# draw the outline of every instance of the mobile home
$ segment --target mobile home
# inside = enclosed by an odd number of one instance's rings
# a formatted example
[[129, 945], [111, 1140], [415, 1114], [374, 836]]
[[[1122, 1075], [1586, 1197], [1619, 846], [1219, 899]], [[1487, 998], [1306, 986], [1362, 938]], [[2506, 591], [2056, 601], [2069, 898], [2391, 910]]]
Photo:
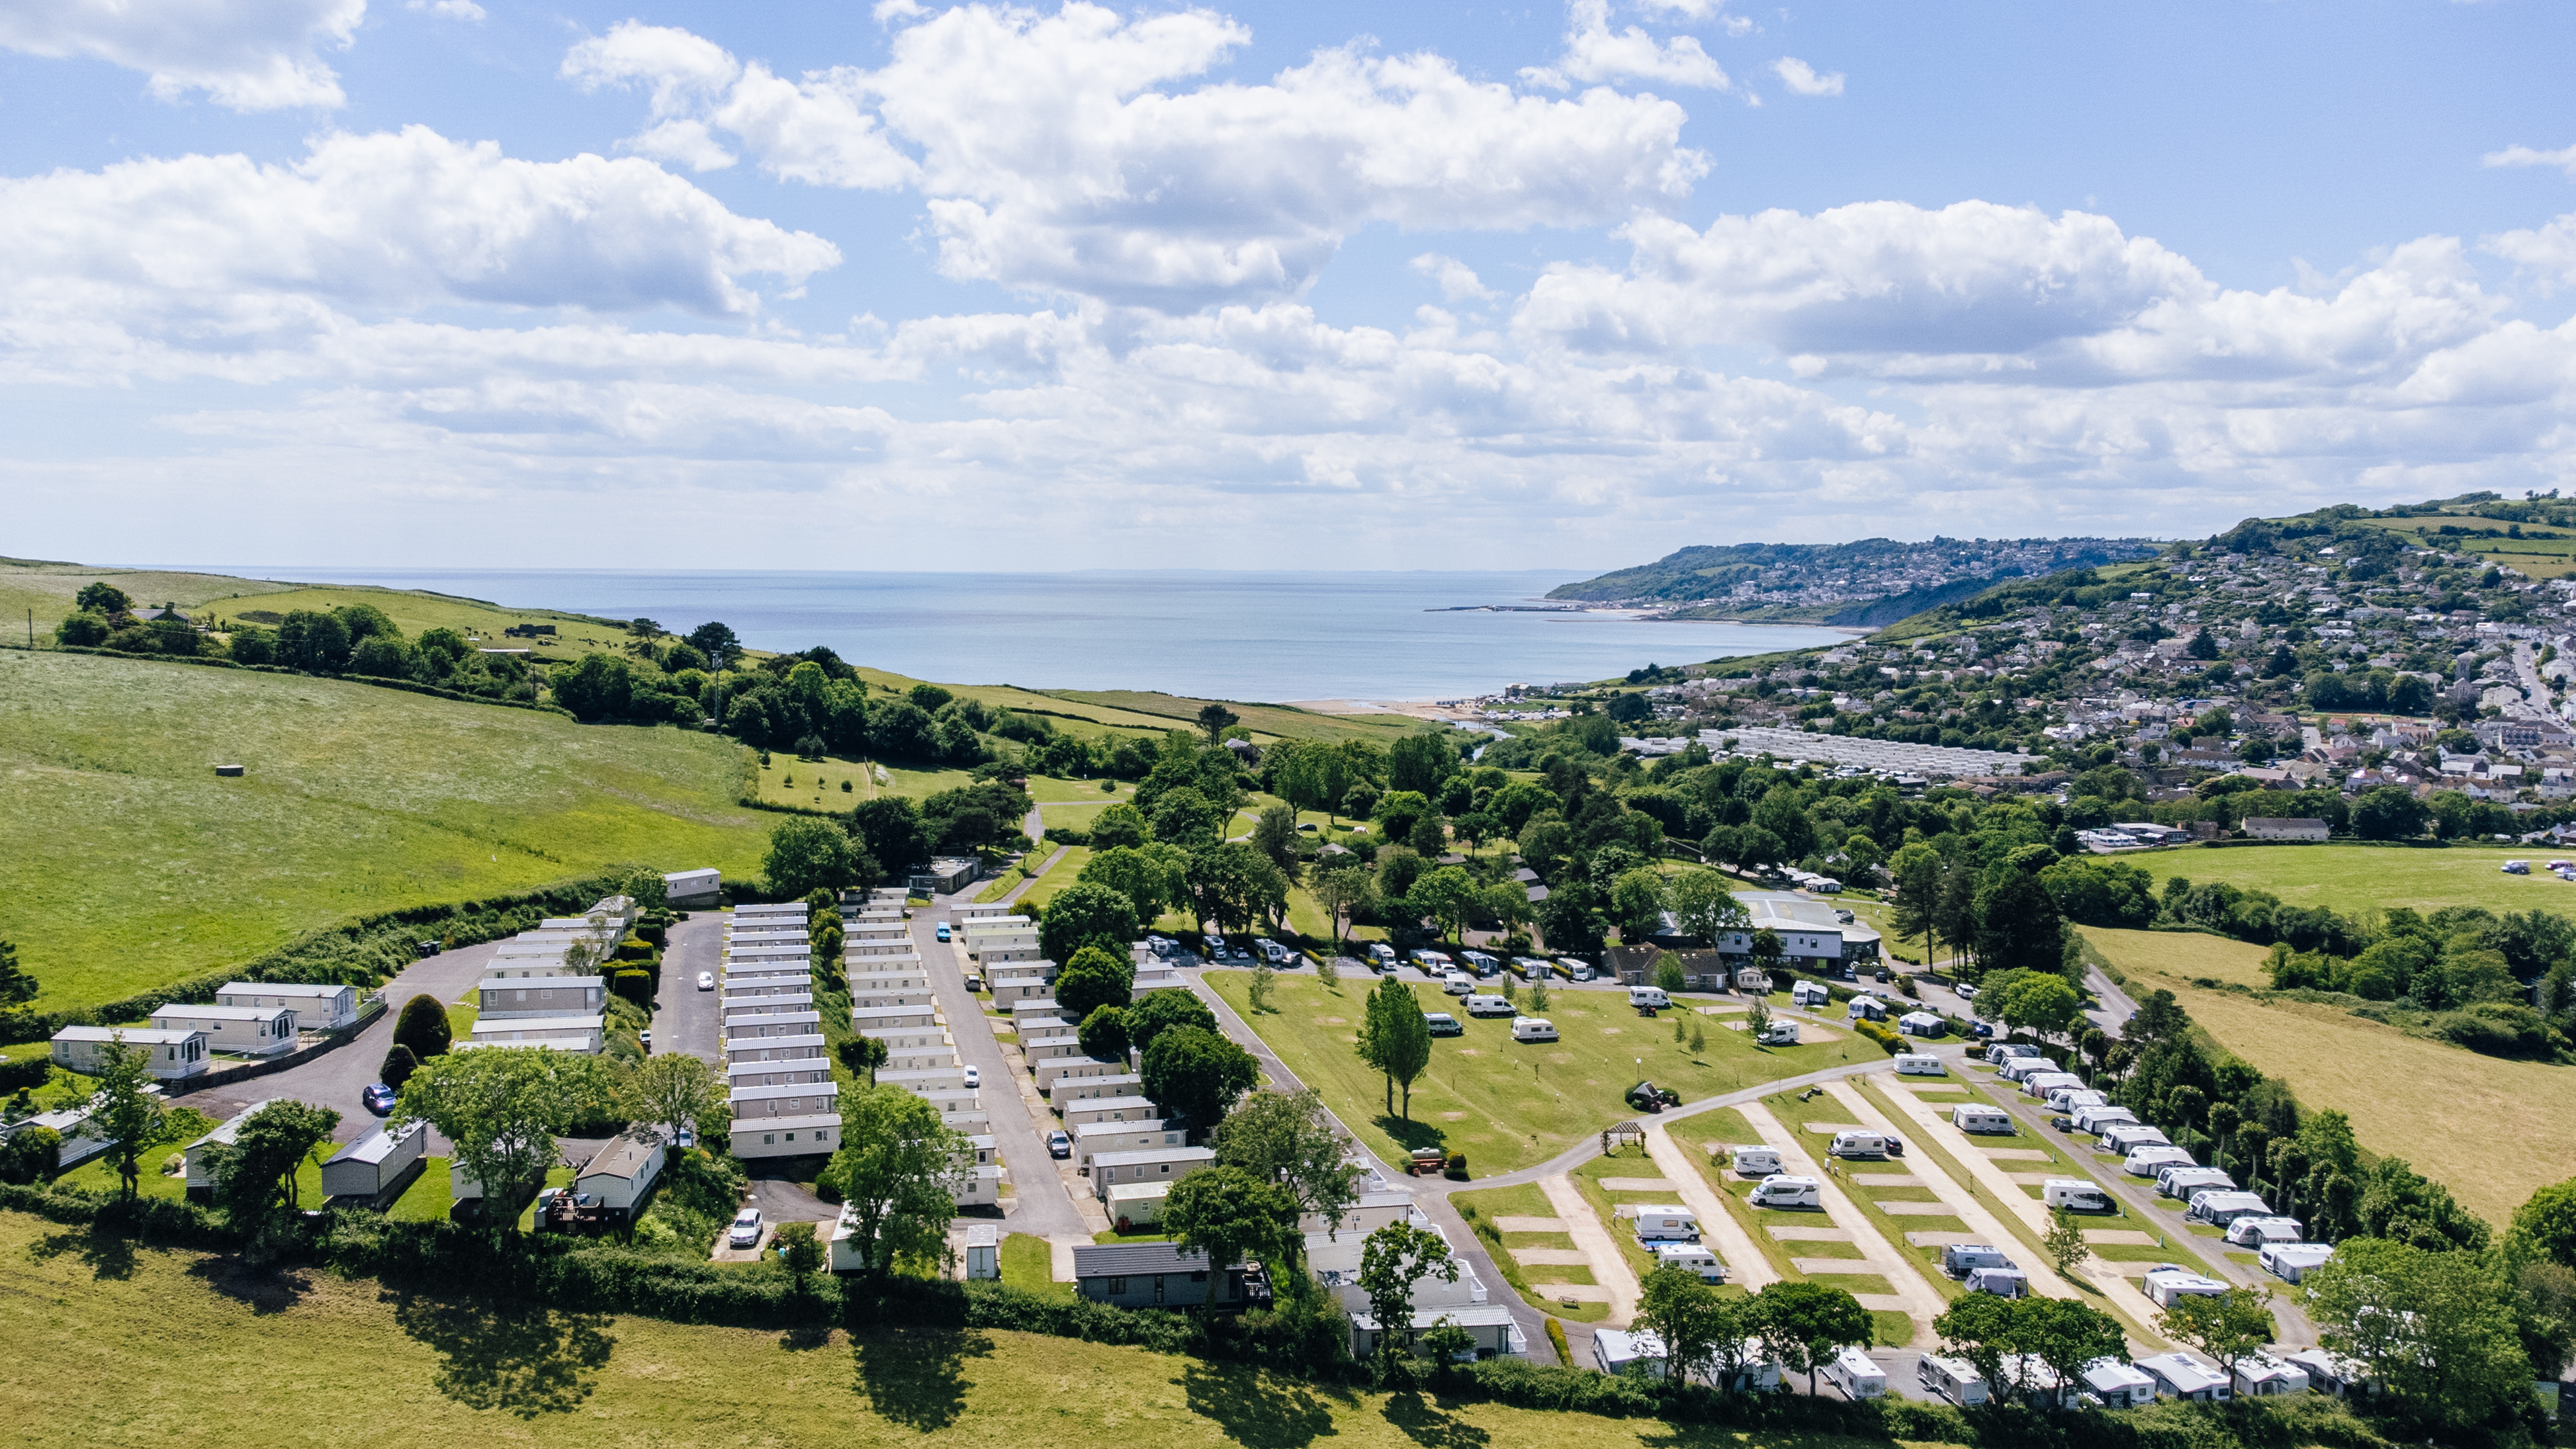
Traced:
[[354, 985], [333, 985], [232, 981], [217, 989], [216, 1004], [253, 1007], [287, 1007], [295, 1011], [300, 1029], [331, 1030], [355, 1023], [360, 1005], [360, 992]]
[[2157, 1395], [2157, 1380], [2128, 1363], [2115, 1358], [2105, 1357], [2086, 1366], [2079, 1376], [2084, 1388], [2109, 1408], [2135, 1407], [2151, 1403]]
[[143, 1050], [149, 1057], [148, 1074], [158, 1080], [178, 1080], [202, 1074], [208, 1070], [208, 1044], [206, 1034], [195, 1030], [163, 1030], [147, 1028], [116, 1028], [76, 1025], [61, 1027], [50, 1039], [50, 1054], [55, 1064], [86, 1075], [98, 1075], [107, 1052], [120, 1040], [126, 1048]]
[[248, 1056], [272, 1056], [290, 1051], [297, 1046], [297, 1015], [293, 1007], [265, 1007], [171, 1004], [153, 1012], [149, 1018], [152, 1028], [165, 1031], [195, 1031], [204, 1033], [209, 1047]]
[[1884, 1370], [1857, 1347], [1844, 1347], [1822, 1370], [1821, 1377], [1838, 1388], [1849, 1398], [1856, 1401], [1879, 1398], [1887, 1392], [1887, 1380]]
[[2260, 1397], [2306, 1393], [2310, 1386], [2310, 1377], [2304, 1368], [2262, 1351], [2257, 1351], [2241, 1357], [2233, 1366], [2232, 1387], [2236, 1395]]
[[395, 1200], [424, 1169], [428, 1130], [425, 1123], [415, 1122], [398, 1134], [389, 1126], [381, 1126], [338, 1150], [321, 1168], [320, 1179], [325, 1196], [335, 1204], [381, 1208]]
[[2189, 1354], [2177, 1352], [2138, 1359], [2135, 1366], [2156, 1381], [2157, 1396], [2195, 1402], [2225, 1401], [2232, 1396], [2230, 1382], [2211, 1365]]

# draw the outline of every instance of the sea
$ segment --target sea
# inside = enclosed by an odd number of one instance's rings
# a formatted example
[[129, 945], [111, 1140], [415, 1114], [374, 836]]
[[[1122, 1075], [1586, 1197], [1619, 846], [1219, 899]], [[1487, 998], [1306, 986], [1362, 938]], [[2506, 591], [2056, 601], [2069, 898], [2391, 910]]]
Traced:
[[1651, 664], [1673, 665], [1836, 643], [1849, 634], [1816, 627], [1643, 620], [1633, 612], [1546, 607], [1547, 590], [1591, 576], [1588, 571], [1244, 572], [1156, 570], [1035, 573], [381, 569], [205, 566], [235, 576], [427, 590], [509, 606], [653, 620], [677, 634], [721, 620], [752, 648], [786, 651], [824, 645], [852, 662], [924, 679], [1033, 688], [1152, 690], [1193, 697], [1259, 702], [1443, 700], [1489, 694], [1508, 684], [1600, 679]]

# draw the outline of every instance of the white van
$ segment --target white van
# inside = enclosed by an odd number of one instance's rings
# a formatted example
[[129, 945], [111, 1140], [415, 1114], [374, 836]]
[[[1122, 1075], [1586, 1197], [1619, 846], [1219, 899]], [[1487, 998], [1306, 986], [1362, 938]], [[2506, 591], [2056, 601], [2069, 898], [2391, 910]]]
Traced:
[[1973, 1105], [1956, 1105], [1951, 1110], [1951, 1124], [1958, 1130], [1966, 1133], [1992, 1135], [2017, 1135], [2017, 1130], [2010, 1116], [1999, 1108]]
[[1887, 1139], [1883, 1134], [1869, 1131], [1843, 1131], [1835, 1134], [1829, 1150], [1830, 1155], [1839, 1158], [1879, 1159], [1887, 1157]]
[[1636, 1236], [1642, 1241], [1674, 1240], [1695, 1243], [1700, 1239], [1700, 1229], [1695, 1214], [1687, 1206], [1679, 1204], [1644, 1204], [1633, 1207]]
[[1927, 1054], [1902, 1054], [1894, 1057], [1894, 1068], [1897, 1074], [1923, 1076], [1947, 1076], [1946, 1066], [1938, 1056]]
[[1965, 1408], [1986, 1404], [1989, 1397], [1988, 1385], [1972, 1366], [1963, 1360], [1926, 1353], [1918, 1361], [1918, 1383], [1927, 1392]]
[[1778, 1150], [1767, 1146], [1746, 1145], [1734, 1147], [1731, 1156], [1731, 1168], [1740, 1176], [1748, 1178], [1760, 1178], [1779, 1174], [1782, 1164], [1782, 1156]]
[[1507, 998], [1497, 995], [1469, 994], [1463, 1000], [1463, 1007], [1471, 1017], [1498, 1016], [1512, 1015], [1516, 1012], [1513, 1003]]
[[1784, 1208], [1821, 1208], [1820, 1184], [1816, 1178], [1804, 1176], [1771, 1175], [1757, 1184], [1750, 1195], [1750, 1202], [1757, 1207]]
[[1535, 1017], [1515, 1016], [1511, 1026], [1511, 1033], [1514, 1040], [1524, 1042], [1550, 1042], [1558, 1040], [1558, 1031], [1548, 1019]]
[[1886, 1394], [1887, 1382], [1884, 1371], [1857, 1347], [1845, 1347], [1822, 1370], [1821, 1376], [1854, 1401], [1874, 1399]]
[[1670, 999], [1661, 988], [1652, 986], [1632, 986], [1627, 989], [1628, 1002], [1631, 1007], [1663, 1009], [1671, 1005]]
[[2129, 1153], [2123, 1163], [2123, 1171], [2132, 1176], [2153, 1177], [2159, 1169], [2172, 1165], [2192, 1163], [2191, 1155], [2179, 1147], [2150, 1145], [2139, 1147]]
[[1802, 1009], [1819, 1009], [1829, 1005], [1831, 993], [1823, 983], [1800, 979], [1791, 986], [1792, 1005]]
[[1725, 1280], [1725, 1268], [1711, 1251], [1694, 1243], [1658, 1242], [1652, 1246], [1658, 1267], [1676, 1267], [1692, 1272], [1707, 1284], [1722, 1284]]
[[2074, 1212], [2103, 1212], [2109, 1210], [2109, 1202], [2103, 1189], [2088, 1180], [2051, 1178], [2043, 1181], [2043, 1205], [2051, 1210], [2061, 1208]]
[[1449, 971], [1443, 981], [1442, 989], [1447, 994], [1463, 997], [1474, 991], [1474, 980], [1462, 971]]

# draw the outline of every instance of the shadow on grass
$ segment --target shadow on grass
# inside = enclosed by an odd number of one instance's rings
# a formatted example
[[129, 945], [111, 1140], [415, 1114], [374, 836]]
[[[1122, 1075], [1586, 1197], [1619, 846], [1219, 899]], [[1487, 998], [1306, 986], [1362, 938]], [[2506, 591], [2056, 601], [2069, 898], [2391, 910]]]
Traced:
[[503, 1410], [525, 1419], [576, 1410], [595, 1390], [597, 1371], [606, 1365], [617, 1342], [606, 1330], [611, 1320], [606, 1315], [565, 1313], [533, 1306], [490, 1307], [474, 1303], [446, 1302], [405, 1295], [395, 1298], [395, 1321], [405, 1334], [437, 1353], [441, 1362], [432, 1382], [441, 1394], [470, 1408]]
[[1440, 1148], [1446, 1151], [1446, 1136], [1443, 1130], [1428, 1123], [1407, 1120], [1396, 1115], [1382, 1113], [1373, 1119], [1375, 1125], [1408, 1152], [1424, 1148]]
[[781, 1350], [793, 1352], [813, 1351], [831, 1346], [835, 1329], [825, 1324], [806, 1324], [790, 1327], [782, 1333], [779, 1343]]
[[278, 1314], [298, 1304], [312, 1289], [312, 1280], [305, 1270], [273, 1264], [252, 1264], [236, 1256], [206, 1258], [188, 1268], [188, 1273], [222, 1295], [250, 1306], [257, 1315]]
[[1329, 1401], [1309, 1385], [1270, 1378], [1249, 1365], [1192, 1363], [1187, 1366], [1180, 1381], [1190, 1411], [1217, 1424], [1230, 1441], [1254, 1449], [1301, 1449], [1318, 1438], [1336, 1434]]
[[858, 1392], [865, 1396], [874, 1412], [891, 1422], [926, 1433], [951, 1426], [962, 1414], [973, 1382], [962, 1372], [966, 1358], [988, 1355], [991, 1342], [978, 1332], [948, 1327], [893, 1327], [873, 1333], [854, 1342]]
[[48, 1234], [29, 1245], [30, 1256], [41, 1263], [68, 1255], [74, 1256], [93, 1273], [95, 1279], [123, 1281], [132, 1277], [136, 1267], [135, 1244], [130, 1240], [94, 1227], [85, 1231], [67, 1231]]
[[1418, 1392], [1407, 1390], [1392, 1395], [1385, 1406], [1384, 1417], [1416, 1444], [1432, 1449], [1484, 1449], [1492, 1440], [1489, 1432], [1461, 1418]]

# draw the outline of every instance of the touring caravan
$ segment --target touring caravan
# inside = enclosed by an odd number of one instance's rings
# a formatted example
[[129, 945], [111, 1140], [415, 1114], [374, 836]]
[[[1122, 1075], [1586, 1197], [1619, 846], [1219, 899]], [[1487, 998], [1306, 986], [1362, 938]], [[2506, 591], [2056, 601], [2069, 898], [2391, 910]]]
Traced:
[[2195, 1192], [2212, 1188], [2234, 1190], [2238, 1184], [2222, 1169], [2191, 1164], [2178, 1164], [2159, 1171], [2156, 1175], [2157, 1190], [2160, 1195], [2175, 1198], [2187, 1202]]
[[1964, 1104], [1951, 1108], [1951, 1123], [1958, 1130], [1965, 1133], [1989, 1135], [2018, 1135], [2011, 1116], [1999, 1108]]
[[2037, 1046], [2019, 1043], [1997, 1043], [1987, 1046], [1984, 1059], [1991, 1065], [2004, 1066], [2017, 1059], [2038, 1057], [2041, 1053]]
[[2109, 1127], [2100, 1134], [2101, 1145], [2104, 1149], [2125, 1154], [2139, 1147], [2152, 1146], [2172, 1146], [2170, 1140], [2160, 1129], [2143, 1124], [2129, 1123]]
[[1641, 1204], [1633, 1209], [1636, 1236], [1642, 1241], [1669, 1241], [1698, 1242], [1700, 1235], [1700, 1228], [1693, 1210], [1681, 1204]]
[[2254, 1215], [2238, 1218], [2227, 1225], [2225, 1237], [2229, 1243], [2242, 1247], [2247, 1246], [2258, 1247], [2270, 1243], [2290, 1243], [2303, 1241], [2302, 1225], [2298, 1220], [2286, 1217]]
[[1844, 1347], [1822, 1370], [1821, 1377], [1838, 1388], [1849, 1398], [1856, 1401], [1879, 1398], [1887, 1392], [1887, 1382], [1885, 1372], [1857, 1347]]
[[1965, 1275], [1964, 1283], [1968, 1291], [1988, 1293], [2014, 1300], [2030, 1292], [2027, 1275], [2015, 1267], [1974, 1268]]
[[1938, 1014], [1926, 1011], [1914, 1011], [1904, 1015], [1898, 1019], [1898, 1030], [1904, 1034], [1924, 1038], [1938, 1037], [1947, 1034], [1948, 1021]]
[[2304, 1368], [2257, 1349], [2238, 1359], [2233, 1366], [2233, 1387], [2237, 1395], [2257, 1397], [2284, 1395], [2304, 1395], [2310, 1387], [2310, 1376]]
[[2083, 1085], [2082, 1079], [2070, 1073], [2056, 1072], [2035, 1074], [2024, 1080], [2023, 1087], [2024, 1094], [2036, 1100], [2045, 1101], [2052, 1092], [2069, 1089], [2080, 1089]]
[[1988, 1386], [1972, 1365], [1961, 1359], [1926, 1353], [1917, 1361], [1918, 1382], [1924, 1391], [1964, 1408], [1982, 1405], [1989, 1400]]
[[2085, 1088], [2072, 1086], [2054, 1088], [2044, 1094], [2044, 1101], [2055, 1112], [2070, 1113], [2080, 1107], [2097, 1105], [2107, 1100], [2101, 1092]]
[[2079, 1108], [2071, 1114], [2077, 1131], [2097, 1135], [2111, 1126], [2136, 1123], [2138, 1118], [2126, 1107], [2104, 1103]]
[[1483, 1017], [1513, 1015], [1516, 1009], [1509, 999], [1498, 995], [1471, 994], [1465, 997], [1462, 1004], [1470, 1017]]
[[1941, 1265], [1945, 1274], [1955, 1278], [1964, 1278], [1969, 1273], [1982, 1268], [2013, 1268], [2017, 1266], [1999, 1248], [1981, 1244], [1952, 1244], [1943, 1247]]
[[1514, 1040], [1524, 1042], [1550, 1042], [1558, 1040], [1558, 1031], [1548, 1019], [1535, 1017], [1515, 1016], [1510, 1029]]
[[2150, 1145], [2139, 1147], [2129, 1153], [2123, 1161], [2123, 1171], [2129, 1175], [2140, 1177], [2151, 1177], [2160, 1169], [2167, 1166], [2192, 1163], [2191, 1155], [2179, 1147]]
[[2003, 1064], [1998, 1073], [2000, 1077], [2018, 1084], [2037, 1074], [2045, 1072], [2058, 1072], [2061, 1067], [2053, 1060], [2039, 1055], [2015, 1057]]
[[2190, 1195], [2185, 1215], [2189, 1220], [2207, 1223], [2224, 1228], [2243, 1218], [2273, 1216], [2271, 1208], [2261, 1196], [2252, 1192], [2205, 1189]]
[[1693, 1273], [1706, 1283], [1719, 1284], [1725, 1282], [1725, 1269], [1713, 1253], [1705, 1248], [1689, 1242], [1656, 1242], [1652, 1247], [1658, 1266], [1680, 1268]]
[[2137, 1407], [2153, 1402], [2157, 1391], [2157, 1381], [2128, 1363], [2113, 1357], [2104, 1357], [2086, 1366], [2079, 1376], [2085, 1391], [2109, 1408]]
[[1840, 1158], [1879, 1159], [1888, 1156], [1886, 1137], [1880, 1133], [1857, 1130], [1836, 1132], [1829, 1149], [1829, 1155]]
[[2104, 1190], [2090, 1181], [2079, 1179], [2050, 1178], [2043, 1181], [2043, 1205], [2051, 1209], [2062, 1208], [2071, 1212], [2102, 1212], [2110, 1210], [2110, 1203]]
[[2301, 1282], [2306, 1272], [2321, 1266], [2333, 1256], [2334, 1249], [2331, 1244], [2301, 1243], [2266, 1243], [2258, 1251], [2258, 1261], [2264, 1270], [2292, 1284]]
[[1759, 1182], [1750, 1195], [1750, 1201], [1755, 1207], [1786, 1208], [1821, 1208], [1820, 1184], [1816, 1178], [1804, 1176], [1772, 1175]]
[[1830, 992], [1823, 983], [1807, 980], [1799, 980], [1791, 986], [1792, 1005], [1802, 1009], [1821, 1009], [1830, 1003]]
[[[2227, 1291], [2227, 1285], [2177, 1265], [2159, 1264], [2142, 1277], [2141, 1290], [2160, 1308], [2169, 1309], [2181, 1298], [2193, 1296], [2223, 1296]], [[2150, 1366], [2142, 1362], [2140, 1366], [2154, 1372]]]
[[1889, 1014], [1887, 1004], [1874, 996], [1856, 995], [1848, 999], [1846, 1017], [1850, 1021], [1885, 1022]]
[[1567, 957], [1558, 957], [1554, 964], [1557, 970], [1568, 979], [1575, 982], [1586, 982], [1594, 979], [1594, 972], [1590, 964], [1579, 959]]
[[1900, 1075], [1929, 1076], [1947, 1076], [1947, 1068], [1940, 1057], [1928, 1054], [1900, 1054], [1894, 1058], [1894, 1069]]
[[1760, 1178], [1779, 1174], [1782, 1164], [1781, 1152], [1768, 1146], [1748, 1145], [1734, 1147], [1731, 1156], [1731, 1168], [1740, 1176], [1748, 1178]]

